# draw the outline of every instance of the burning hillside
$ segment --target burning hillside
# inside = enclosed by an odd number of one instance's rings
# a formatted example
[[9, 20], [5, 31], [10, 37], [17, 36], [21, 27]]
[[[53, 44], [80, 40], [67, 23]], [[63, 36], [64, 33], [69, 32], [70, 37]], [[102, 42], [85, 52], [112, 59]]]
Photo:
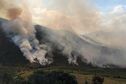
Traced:
[[[121, 20], [122, 24], [121, 23], [117, 21], [118, 22], [120, 27], [119, 26], [120, 33], [119, 31], [118, 35], [113, 33], [115, 29], [113, 28], [116, 26], [112, 26], [116, 23], [115, 21], [116, 17], [112, 17], [112, 20], [107, 23], [102, 24], [104, 21], [108, 22], [102, 16], [98, 10], [92, 5], [91, 5], [90, 1], [84, 0], [54, 0], [49, 2], [51, 3], [48, 3], [43, 0], [32, 1], [30, 0], [15, 0], [11, 2], [12, 1], [6, 0], [1, 0], [0, 3], [0, 16], [4, 18], [6, 18], [6, 20], [2, 19], [0, 20], [1, 30], [3, 33], [4, 31], [4, 36], [15, 45], [27, 60], [31, 63], [37, 62], [38, 63], [42, 65], [48, 65], [54, 62], [56, 60], [52, 58], [56, 57], [55, 56], [54, 52], [58, 52], [59, 53], [66, 58], [69, 64], [74, 64], [78, 65], [77, 59], [81, 59], [84, 63], [90, 64], [91, 63], [92, 65], [102, 67], [106, 65], [114, 65], [122, 67], [126, 67], [126, 55], [125, 57], [126, 46], [124, 46], [122, 41], [118, 40], [117, 42], [112, 42], [113, 38], [120, 38], [124, 37], [122, 34], [122, 30], [126, 30], [124, 28], [124, 24], [125, 20]], [[109, 40], [103, 40], [103, 39], [107, 39], [106, 35], [105, 38], [101, 33], [97, 36], [95, 33], [101, 31], [110, 31], [110, 35], [116, 35], [116, 37], [114, 37], [110, 38], [108, 44], [107, 41]], [[123, 15], [124, 16], [116, 19], [119, 20], [126, 17]], [[118, 44], [120, 45], [117, 47], [114, 46]], [[95, 38], [100, 39], [100, 41], [99, 40], [95, 40]], [[103, 41], [102, 43], [101, 40]]]
[[[73, 32], [64, 30], [57, 30], [49, 29], [49, 28], [38, 25], [32, 26], [33, 30], [35, 30], [35, 31], [29, 34], [30, 33], [25, 33], [25, 30], [19, 18], [18, 22], [16, 18], [16, 22], [12, 20], [9, 21], [1, 19], [1, 29], [4, 33], [5, 37], [6, 37], [19, 48], [22, 53], [22, 55], [26, 57], [31, 63], [38, 62], [42, 65], [47, 65], [53, 63], [55, 60], [55, 56], [54, 52], [60, 53], [59, 57], [60, 56], [65, 56], [65, 59], [66, 57], [69, 64], [74, 64], [78, 65], [77, 59], [81, 59], [84, 63], [90, 63], [93, 65], [102, 67], [109, 64], [123, 67], [126, 65], [122, 63], [126, 60], [125, 59], [120, 62], [121, 57], [123, 58], [123, 53], [120, 49], [116, 49], [108, 47], [97, 42], [95, 42], [91, 40], [89, 42], [89, 39], [85, 37], [79, 36]], [[16, 50], [15, 52], [17, 52]], [[120, 57], [118, 57], [119, 55]]]

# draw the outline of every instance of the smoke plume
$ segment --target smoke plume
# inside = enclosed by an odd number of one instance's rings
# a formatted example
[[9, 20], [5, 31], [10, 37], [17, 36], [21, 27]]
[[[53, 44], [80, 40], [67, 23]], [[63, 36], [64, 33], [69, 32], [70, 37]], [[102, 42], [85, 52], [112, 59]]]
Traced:
[[[53, 62], [53, 52], [56, 51], [60, 53], [61, 53], [69, 59], [67, 60], [70, 64], [74, 64], [78, 65], [77, 61], [78, 57], [82, 59], [80, 60], [86, 63], [90, 63], [94, 65], [102, 67], [108, 65], [114, 65], [124, 67], [126, 67], [125, 61], [126, 61], [125, 53], [124, 53], [126, 49], [119, 49], [122, 47], [116, 47], [112, 44], [108, 45], [106, 41], [102, 41], [100, 40], [105, 38], [103, 37], [99, 37], [103, 35], [102, 34], [98, 34], [98, 40], [94, 38], [97, 38], [97, 36], [95, 33], [103, 31], [110, 31], [110, 29], [105, 30], [103, 26], [106, 25], [105, 27], [107, 28], [109, 27], [114, 28], [114, 23], [117, 24], [114, 19], [109, 26], [108, 23], [102, 24], [102, 21], [103, 17], [101, 16], [99, 11], [95, 8], [90, 1], [91, 0], [50, 0], [52, 1], [44, 0], [11, 0], [13, 1], [7, 0], [0, 0], [0, 16], [7, 19], [9, 21], [3, 21], [2, 24], [2, 28], [3, 30], [6, 34], [20, 49], [24, 55], [31, 63], [36, 62], [41, 63], [39, 64], [44, 65], [49, 64]], [[112, 31], [110, 35], [112, 36], [113, 35]], [[35, 25], [34, 24], [40, 24], [38, 25], [33, 26]], [[39, 26], [42, 25], [44, 26]], [[47, 27], [42, 27], [45, 26]], [[80, 35], [83, 34], [85, 35]]]
[[[36, 31], [35, 31], [32, 21], [32, 16], [27, 6], [25, 5], [27, 4], [21, 4], [25, 7], [26, 7], [25, 9], [17, 6], [15, 4], [17, 3], [13, 2], [13, 3], [15, 7], [11, 7], [11, 4], [8, 3], [12, 3], [6, 0], [5, 1], [3, 0], [2, 2], [7, 2], [8, 6], [7, 4], [7, 7], [2, 8], [6, 11], [6, 15], [9, 20], [9, 21], [4, 22], [2, 23], [2, 27], [4, 31], [7, 35], [20, 49], [24, 55], [31, 63], [36, 62], [36, 59], [40, 64], [45, 65], [52, 62], [47, 61], [49, 60], [45, 58], [46, 52], [47, 54], [46, 50], [45, 50], [41, 48], [40, 50], [40, 46], [38, 41], [35, 36]], [[6, 4], [6, 3], [2, 3], [5, 4]], [[24, 3], [23, 1], [22, 3]]]

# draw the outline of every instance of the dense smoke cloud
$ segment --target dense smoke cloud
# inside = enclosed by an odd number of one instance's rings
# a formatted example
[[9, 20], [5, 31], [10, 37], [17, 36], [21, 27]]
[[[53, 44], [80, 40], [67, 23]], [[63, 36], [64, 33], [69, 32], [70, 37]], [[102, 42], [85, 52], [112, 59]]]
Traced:
[[[45, 58], [46, 52], [47, 54], [46, 50], [42, 49], [40, 49], [40, 46], [38, 41], [35, 36], [35, 31], [33, 26], [32, 25], [28, 26], [29, 25], [24, 25], [23, 21], [19, 18], [16, 18], [9, 21], [5, 22], [2, 23], [2, 27], [8, 38], [10, 38], [20, 49], [24, 55], [31, 63], [36, 62], [35, 59], [38, 60], [39, 63], [43, 65], [45, 65], [49, 63], [49, 61]], [[31, 30], [33, 31], [28, 31]]]
[[[100, 26], [100, 17], [101, 19], [99, 12], [94, 8], [93, 7], [95, 6], [90, 7], [90, 2], [86, 0], [78, 0], [80, 1], [72, 0], [54, 0], [50, 1], [46, 0], [36, 0], [38, 1], [32, 0], [14, 0], [10, 2], [9, 0], [2, 0], [0, 1], [1, 7], [1, 13], [5, 13], [4, 17], [9, 14], [7, 14], [9, 10], [12, 10], [13, 12], [12, 8], [15, 8], [19, 10], [22, 10], [23, 13], [22, 14], [20, 17], [22, 16], [22, 20], [23, 19], [27, 18], [30, 22], [31, 17], [33, 22], [38, 23], [42, 25], [44, 25], [50, 28], [59, 29], [71, 29], [77, 32], [78, 33], [84, 33], [93, 32], [99, 30]], [[15, 9], [14, 11], [16, 12]], [[14, 12], [13, 14], [15, 14]], [[29, 19], [30, 17], [30, 21]]]
[[38, 41], [35, 36], [36, 31], [35, 31], [32, 21], [32, 13], [31, 15], [30, 11], [24, 2], [22, 2], [23, 7], [15, 6], [18, 5], [14, 2], [13, 1], [14, 7], [11, 7], [12, 3], [10, 6], [9, 4], [10, 2], [6, 0], [6, 3], [3, 3], [6, 4], [7, 2], [7, 7], [3, 8], [6, 12], [6, 15], [9, 20], [10, 21], [3, 22], [2, 25], [3, 31], [6, 33], [7, 37], [11, 38], [11, 39], [20, 49], [26, 58], [32, 63], [38, 61], [40, 64], [45, 65], [50, 63], [50, 61], [47, 61], [49, 60], [45, 58], [45, 56], [47, 52], [46, 50], [40, 48], [39, 42]]
[[90, 6], [90, 2], [86, 0], [78, 0], [80, 1], [72, 0], [55, 0], [44, 2], [47, 0], [39, 0], [37, 1], [41, 3], [42, 4], [38, 4], [38, 6], [36, 6], [33, 4], [31, 4], [30, 8], [33, 12], [32, 13], [33, 17], [36, 21], [37, 22], [42, 25], [44, 25], [50, 28], [59, 29], [66, 29], [70, 30], [69, 29], [77, 32], [78, 33], [85, 33], [97, 31], [100, 29], [100, 19], [101, 17], [98, 11], [94, 8], [92, 10], [93, 4], [91, 8]]
[[68, 58], [68, 61], [71, 65], [71, 63], [79, 65], [78, 64], [77, 59], [80, 58], [82, 59], [80, 60], [86, 63], [90, 63], [94, 65], [102, 67], [105, 66], [113, 65], [123, 67], [125, 67], [125, 56], [124, 51], [120, 50], [122, 49], [114, 48], [110, 47], [100, 43], [96, 42], [85, 36], [80, 37], [76, 34], [70, 31], [56, 30], [54, 31], [50, 29], [44, 27], [38, 26], [36, 26], [37, 34], [37, 35], [39, 38], [40, 44], [45, 44], [53, 50], [51, 51], [55, 51], [55, 49], [60, 53], [61, 53]]
[[[0, 12], [1, 17], [4, 17], [8, 19], [8, 21], [2, 23], [2, 27], [7, 36], [18, 46], [24, 55], [31, 63], [35, 62], [39, 62], [42, 66], [43, 65], [49, 64], [53, 62], [53, 53], [56, 47], [57, 52], [61, 53], [68, 58], [68, 63], [78, 64], [77, 61], [78, 58], [81, 58], [82, 61], [86, 63], [91, 63], [98, 66], [102, 67], [105, 65], [115, 65], [123, 67], [126, 67], [125, 61], [126, 61], [125, 53], [124, 53], [126, 49], [119, 49], [122, 47], [115, 47], [115, 46], [112, 40], [108, 42], [112, 43], [110, 44], [107, 43], [106, 38], [107, 34], [111, 36], [113, 36], [117, 35], [117, 39], [118, 37], [123, 35], [121, 33], [117, 34], [113, 33], [114, 27], [119, 27], [117, 26], [112, 26], [118, 23], [120, 23], [119, 24], [123, 22], [118, 22], [118, 18], [115, 22], [115, 19], [109, 20], [105, 20], [105, 22], [110, 21], [110, 23], [105, 23], [101, 25], [101, 19], [103, 19], [98, 10], [96, 10], [94, 6], [89, 1], [85, 0], [50, 0], [52, 1], [44, 0], [12, 0], [14, 1], [6, 0], [1, 0], [0, 3]], [[48, 27], [49, 28], [38, 26], [33, 26], [33, 24], [38, 24], [43, 25]], [[102, 37], [103, 33], [103, 31], [108, 33], [105, 33], [105, 37]], [[36, 38], [36, 35], [40, 37], [41, 38]], [[85, 34], [88, 36], [82, 35], [81, 37], [81, 34]], [[119, 40], [116, 44], [120, 44]], [[110, 16], [110, 18], [114, 18], [117, 16], [113, 17]], [[101, 39], [105, 39], [105, 40], [101, 40]], [[118, 26], [121, 27], [123, 26]], [[109, 31], [110, 33], [107, 32]], [[93, 39], [95, 40], [90, 40]]]

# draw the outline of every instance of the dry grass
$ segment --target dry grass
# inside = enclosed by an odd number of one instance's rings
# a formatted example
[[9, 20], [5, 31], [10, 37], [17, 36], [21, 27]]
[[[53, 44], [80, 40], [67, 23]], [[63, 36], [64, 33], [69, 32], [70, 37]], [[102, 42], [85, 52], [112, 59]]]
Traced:
[[[87, 75], [77, 74], [73, 74], [76, 76], [78, 83], [79, 84], [84, 84], [85, 80], [89, 81], [89, 84], [91, 84], [91, 81], [93, 76], [91, 75]], [[126, 84], [126, 79], [120, 79], [110, 78], [106, 78], [105, 76], [104, 84]]]

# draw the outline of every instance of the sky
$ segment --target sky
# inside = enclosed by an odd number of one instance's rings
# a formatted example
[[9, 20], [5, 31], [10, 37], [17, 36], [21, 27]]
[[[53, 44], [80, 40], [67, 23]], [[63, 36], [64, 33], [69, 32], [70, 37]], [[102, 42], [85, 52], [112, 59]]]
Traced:
[[[126, 0], [91, 0], [92, 4], [95, 5], [98, 10], [100, 10], [101, 12], [105, 13], [113, 10], [115, 7], [120, 6], [124, 7], [126, 9]], [[50, 0], [39, 0], [37, 2], [39, 1], [40, 3], [43, 3], [43, 7], [50, 7], [50, 5], [55, 1], [50, 1]], [[34, 0], [32, 0], [33, 3], [32, 4], [36, 4], [34, 3]], [[31, 0], [27, 0], [31, 2]], [[61, 6], [62, 4], [60, 4]], [[65, 3], [65, 0], [64, 0]], [[69, 3], [69, 2], [66, 2]], [[61, 1], [59, 0], [59, 1]], [[58, 0], [57, 0], [58, 1]], [[63, 4], [64, 5], [64, 4]]]
[[114, 7], [121, 5], [121, 6], [126, 7], [126, 0], [92, 0], [93, 2], [93, 4], [94, 2], [96, 6], [100, 11], [105, 12], [111, 11]]

